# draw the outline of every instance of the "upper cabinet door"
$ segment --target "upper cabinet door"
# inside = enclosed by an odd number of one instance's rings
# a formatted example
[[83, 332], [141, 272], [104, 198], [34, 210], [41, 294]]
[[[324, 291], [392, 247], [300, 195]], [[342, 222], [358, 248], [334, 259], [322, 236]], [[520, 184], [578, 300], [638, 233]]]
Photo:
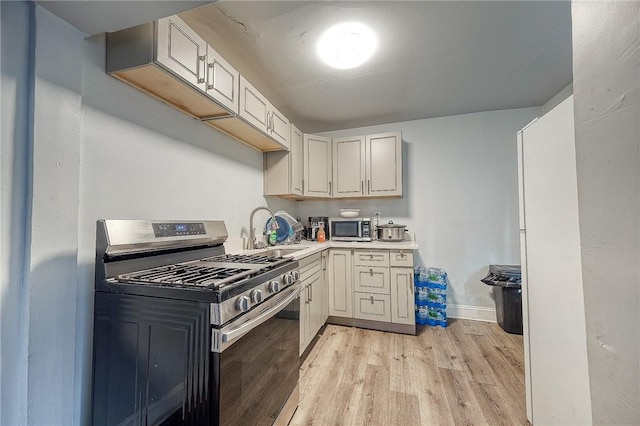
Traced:
[[304, 160], [303, 155], [303, 134], [295, 125], [291, 124], [291, 143], [289, 157], [290, 155], [291, 179], [291, 187], [293, 194], [301, 196], [303, 195], [303, 164]]
[[403, 196], [402, 173], [402, 141], [401, 132], [391, 132], [387, 133], [375, 134], [366, 136], [366, 193], [371, 196]]
[[177, 16], [174, 16], [158, 20], [157, 31], [158, 31], [157, 54], [157, 61], [188, 82], [193, 85], [204, 91], [206, 90], [206, 82], [205, 67], [207, 51], [207, 46], [203, 39], [201, 38]]
[[239, 116], [243, 118], [248, 122], [252, 124], [260, 130], [267, 133], [268, 123], [268, 112], [270, 104], [266, 98], [242, 76], [240, 77]]
[[234, 69], [227, 61], [210, 46], [208, 46], [207, 53], [207, 64], [206, 71], [207, 83], [206, 90], [207, 94], [234, 113], [238, 114], [239, 90], [239, 72]]
[[332, 166], [331, 155], [331, 148], [332, 142], [331, 138], [314, 135], [304, 134], [304, 142], [303, 146], [304, 150], [304, 195], [311, 197], [331, 197], [332, 181], [331, 183], [332, 175], [331, 170]]
[[333, 180], [334, 184], [333, 197], [365, 197], [365, 136], [355, 136], [353, 137], [339, 138], [333, 139]]
[[290, 149], [290, 124], [289, 120], [272, 105], [270, 105], [270, 110], [268, 120], [268, 133], [275, 139], [286, 147]]

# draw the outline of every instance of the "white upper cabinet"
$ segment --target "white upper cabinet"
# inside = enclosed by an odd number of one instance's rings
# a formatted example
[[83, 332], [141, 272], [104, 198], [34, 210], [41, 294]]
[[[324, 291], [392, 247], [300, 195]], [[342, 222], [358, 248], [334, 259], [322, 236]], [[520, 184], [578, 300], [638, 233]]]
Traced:
[[287, 151], [290, 146], [290, 121], [272, 106], [270, 102], [212, 47], [211, 34], [201, 33], [207, 37], [206, 41], [177, 15], [107, 34], [106, 71], [114, 77], [132, 86], [230, 136], [262, 152]]
[[240, 77], [239, 116], [247, 121], [263, 132], [270, 136], [286, 148], [290, 147], [290, 121], [281, 113], [248, 81], [242, 75]]
[[402, 168], [402, 141], [401, 132], [391, 132], [387, 133], [375, 134], [366, 136], [366, 146], [365, 150], [366, 154], [366, 193], [370, 196], [403, 196]]
[[157, 61], [188, 82], [204, 91], [206, 88], [206, 79], [205, 70], [207, 50], [207, 43], [201, 38], [177, 16], [172, 16], [158, 21], [157, 29], [158, 33], [157, 46]]
[[365, 197], [365, 136], [353, 136], [355, 137], [337, 138], [333, 138], [333, 180], [334, 184], [333, 193], [333, 197]]
[[[304, 159], [303, 163], [304, 175], [302, 197], [342, 198], [383, 197], [403, 197], [403, 161], [401, 132], [384, 133], [331, 139], [316, 135], [304, 134]], [[275, 177], [268, 169], [274, 166], [276, 157], [272, 155], [265, 167], [265, 175], [272, 175], [265, 178], [272, 181]], [[297, 192], [275, 193], [265, 187], [265, 195], [298, 196]], [[269, 188], [274, 188], [274, 184], [270, 184]]]
[[269, 102], [257, 89], [242, 76], [240, 76], [239, 116], [247, 121], [263, 132], [267, 133], [268, 120]]
[[303, 196], [303, 180], [304, 176], [303, 171], [304, 154], [303, 147], [303, 134], [295, 125], [291, 124], [291, 132], [290, 151], [289, 155], [291, 156], [290, 162], [291, 172], [291, 186], [293, 195]]
[[315, 135], [304, 134], [304, 141], [303, 145], [304, 151], [304, 180], [303, 184], [304, 190], [304, 196], [311, 197], [331, 197], [332, 183], [332, 162], [331, 158], [332, 148], [332, 139]]
[[285, 146], [285, 147], [290, 148], [290, 123], [288, 119], [272, 105], [269, 104], [267, 131], [271, 137]]
[[297, 198], [303, 196], [303, 134], [295, 125], [290, 124], [290, 152], [282, 151], [265, 153], [264, 162], [264, 195]]
[[210, 46], [208, 46], [207, 53], [207, 60], [206, 75], [207, 83], [206, 90], [207, 94], [236, 114], [238, 113], [239, 91], [239, 72], [234, 69], [227, 61]]

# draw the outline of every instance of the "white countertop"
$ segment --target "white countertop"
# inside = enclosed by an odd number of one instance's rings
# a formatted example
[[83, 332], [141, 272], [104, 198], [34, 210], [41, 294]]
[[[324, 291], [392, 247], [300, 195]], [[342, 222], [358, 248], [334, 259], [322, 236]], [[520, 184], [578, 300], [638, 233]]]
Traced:
[[239, 251], [236, 253], [258, 253], [274, 249], [281, 249], [285, 250], [298, 249], [297, 251], [283, 255], [283, 257], [291, 257], [298, 260], [330, 248], [376, 249], [418, 250], [419, 246], [415, 241], [409, 239], [399, 242], [386, 242], [382, 241], [364, 242], [355, 242], [329, 241], [322, 243], [307, 241], [301, 241], [300, 244], [270, 246], [264, 249], [246, 250]]

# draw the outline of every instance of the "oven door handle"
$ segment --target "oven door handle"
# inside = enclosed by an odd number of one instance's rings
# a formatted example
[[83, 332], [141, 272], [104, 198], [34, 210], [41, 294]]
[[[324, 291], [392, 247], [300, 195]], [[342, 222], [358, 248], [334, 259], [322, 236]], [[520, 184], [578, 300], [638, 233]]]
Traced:
[[300, 285], [299, 285], [289, 287], [289, 293], [280, 299], [274, 300], [267, 307], [263, 307], [263, 312], [258, 316], [228, 331], [223, 329], [221, 339], [223, 343], [228, 343], [240, 337], [259, 325], [265, 322], [274, 316], [290, 303], [298, 297], [302, 289]]

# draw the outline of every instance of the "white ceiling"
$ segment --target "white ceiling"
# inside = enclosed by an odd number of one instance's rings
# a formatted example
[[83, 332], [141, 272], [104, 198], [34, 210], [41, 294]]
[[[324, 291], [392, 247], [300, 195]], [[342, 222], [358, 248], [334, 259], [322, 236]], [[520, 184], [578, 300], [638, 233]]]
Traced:
[[182, 0], [178, 1], [156, 0], [78, 0], [71, 1], [37, 0], [36, 2], [73, 26], [88, 35], [93, 35], [106, 32], [112, 32], [131, 27], [198, 7], [212, 2], [210, 1]]
[[[482, 111], [507, 109], [542, 105], [572, 82], [571, 33], [570, 3], [540, 1], [474, 2], [388, 1], [366, 2], [223, 1], [201, 9], [218, 7], [228, 16], [227, 21], [235, 32], [238, 48], [244, 49], [266, 76], [281, 102], [278, 106], [305, 131], [314, 132]], [[379, 34], [379, 48], [374, 57], [361, 68], [350, 70], [334, 70], [321, 63], [315, 53], [315, 42], [324, 30], [333, 24], [348, 20], [356, 20], [368, 24]]]
[[[223, 0], [180, 15], [184, 17], [197, 17], [225, 38], [261, 75], [253, 83], [267, 94], [275, 105], [305, 132], [317, 132], [473, 112], [537, 106], [541, 105], [572, 82], [570, 2], [528, 1], [485, 2], [377, 1], [372, 2], [284, 1], [241, 1]], [[116, 30], [193, 8], [206, 2], [198, 1], [42, 1], [42, 5], [88, 34]], [[345, 20], [356, 20], [369, 24], [379, 35], [379, 50], [367, 64], [354, 70], [334, 70], [321, 63], [315, 54], [315, 41], [328, 26]]]

